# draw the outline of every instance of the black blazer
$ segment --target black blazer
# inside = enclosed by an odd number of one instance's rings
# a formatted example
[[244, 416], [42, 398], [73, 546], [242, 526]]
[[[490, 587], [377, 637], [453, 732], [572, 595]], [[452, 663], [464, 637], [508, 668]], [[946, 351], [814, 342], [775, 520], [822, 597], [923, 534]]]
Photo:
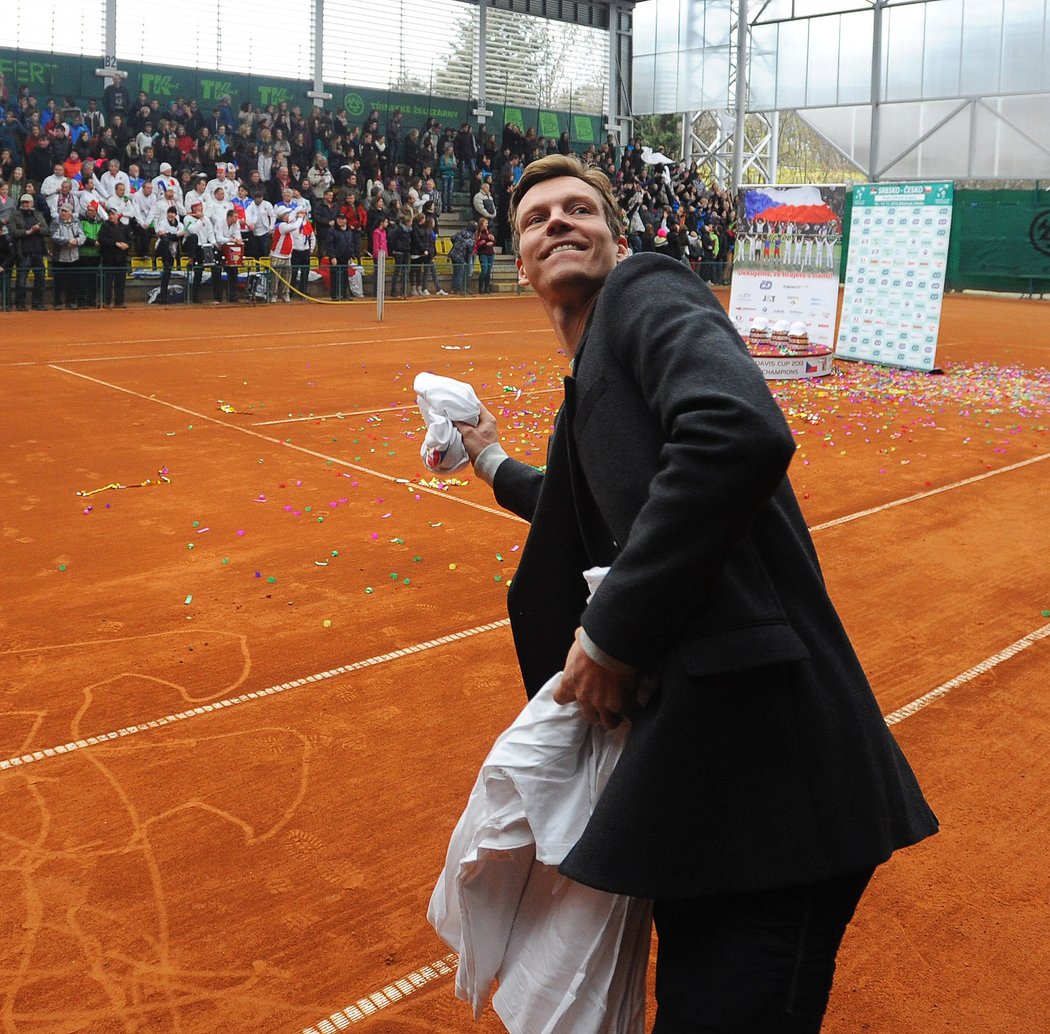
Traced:
[[[660, 689], [632, 727], [628, 746], [581, 840], [563, 863], [562, 872], [582, 883], [620, 893], [664, 899], [751, 890], [815, 881], [877, 865], [896, 849], [931, 835], [938, 826], [887, 726], [827, 593], [813, 545], [786, 475], [795, 446], [787, 424], [735, 329], [710, 291], [688, 268], [663, 256], [638, 254], [622, 262], [607, 279], [579, 348], [550, 445], [546, 475], [511, 459], [499, 465], [493, 485], [498, 502], [533, 523], [508, 598], [514, 640], [529, 695], [561, 667], [579, 624], [603, 650], [656, 678]], [[611, 561], [611, 571], [586, 609], [582, 568]]]

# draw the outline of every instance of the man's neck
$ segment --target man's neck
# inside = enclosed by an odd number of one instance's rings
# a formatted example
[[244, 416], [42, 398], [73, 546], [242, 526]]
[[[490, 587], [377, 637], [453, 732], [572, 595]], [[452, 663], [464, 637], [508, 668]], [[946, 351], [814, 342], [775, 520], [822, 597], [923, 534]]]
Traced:
[[585, 305], [556, 303], [545, 304], [547, 314], [558, 340], [570, 361], [574, 359], [597, 299], [596, 293]]

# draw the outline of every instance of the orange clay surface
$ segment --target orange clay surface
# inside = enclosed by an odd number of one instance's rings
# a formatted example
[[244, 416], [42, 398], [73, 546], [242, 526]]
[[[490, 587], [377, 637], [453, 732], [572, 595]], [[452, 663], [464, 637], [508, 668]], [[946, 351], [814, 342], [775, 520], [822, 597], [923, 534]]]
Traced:
[[[328, 1032], [345, 1028], [357, 1002], [365, 1033], [502, 1031], [491, 1009], [476, 1026], [452, 993], [451, 959], [424, 916], [450, 833], [490, 743], [524, 703], [505, 617], [505, 597], [528, 527], [500, 511], [481, 482], [424, 488], [412, 378], [424, 369], [471, 381], [499, 418], [511, 455], [541, 464], [565, 363], [534, 297], [392, 303], [380, 325], [371, 304], [0, 314], [0, 557], [0, 1032]], [[941, 688], [942, 695], [894, 726], [943, 825], [940, 835], [897, 856], [878, 873], [845, 940], [825, 1032], [906, 1034], [1046, 1031], [1050, 928], [1046, 855], [1050, 809], [1050, 308], [1043, 302], [952, 295], [945, 300], [937, 376], [837, 363], [830, 378], [774, 386], [800, 446], [791, 472], [835, 597], [886, 715]]]

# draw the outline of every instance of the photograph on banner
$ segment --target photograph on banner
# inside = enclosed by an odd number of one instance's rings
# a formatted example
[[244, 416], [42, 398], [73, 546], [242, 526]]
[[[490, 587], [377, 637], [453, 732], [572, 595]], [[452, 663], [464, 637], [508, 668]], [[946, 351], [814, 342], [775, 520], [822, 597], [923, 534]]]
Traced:
[[842, 243], [842, 225], [846, 191], [845, 185], [804, 185], [796, 186], [750, 185], [738, 189], [736, 234], [729, 314], [742, 335], [746, 337], [755, 319], [804, 323], [812, 344], [833, 347]]
[[951, 181], [919, 183], [880, 183], [854, 186], [850, 239], [841, 318], [836, 343], [836, 357], [928, 371], [936, 367], [936, 348], [947, 267], [954, 187]]

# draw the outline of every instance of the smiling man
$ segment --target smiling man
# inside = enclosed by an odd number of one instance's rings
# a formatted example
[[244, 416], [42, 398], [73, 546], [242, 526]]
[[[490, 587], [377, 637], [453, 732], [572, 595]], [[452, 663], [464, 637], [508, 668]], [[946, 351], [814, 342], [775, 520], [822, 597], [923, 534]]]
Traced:
[[[578, 704], [584, 719], [609, 727], [631, 722], [626, 749], [581, 838], [560, 866], [564, 876], [603, 890], [653, 899], [658, 938], [656, 1034], [810, 1034], [821, 1029], [840, 939], [873, 872], [892, 852], [933, 834], [938, 825], [890, 732], [825, 589], [814, 547], [786, 475], [795, 444], [781, 412], [718, 301], [688, 268], [661, 255], [629, 255], [607, 177], [559, 154], [529, 164], [514, 191], [510, 210], [520, 283], [533, 286], [573, 367], [550, 443], [546, 473], [509, 458], [499, 445], [496, 421], [486, 409], [477, 427], [459, 425], [477, 474], [492, 485], [497, 501], [532, 524], [507, 602], [523, 678], [530, 696], [559, 669], [565, 672], [556, 700]], [[589, 604], [581, 571], [594, 564], [611, 567]]]

